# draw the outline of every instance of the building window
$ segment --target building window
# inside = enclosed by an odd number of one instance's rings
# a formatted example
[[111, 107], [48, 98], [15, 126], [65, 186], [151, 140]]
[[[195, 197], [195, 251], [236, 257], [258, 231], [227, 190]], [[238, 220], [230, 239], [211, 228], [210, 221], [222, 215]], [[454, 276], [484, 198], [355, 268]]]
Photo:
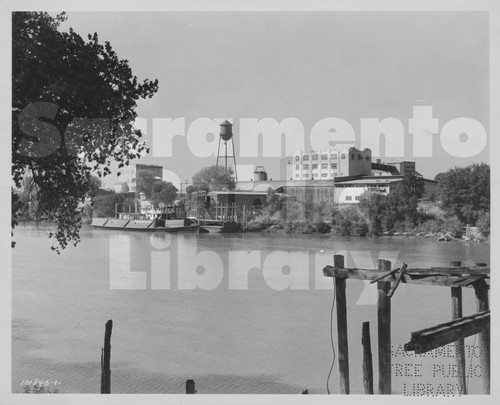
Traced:
[[318, 176], [318, 174], [313, 174], [313, 178], [317, 178]]
[[327, 176], [327, 174], [326, 173], [322, 173], [321, 176], [322, 178], [326, 178]]
[[322, 170], [323, 169], [327, 169], [328, 168], [328, 164], [324, 163], [321, 165]]
[[304, 177], [305, 178], [309, 178], [309, 174], [304, 174], [303, 178]]
[[331, 169], [336, 169], [337, 167], [337, 163], [331, 163]]
[[300, 178], [300, 176], [301, 175], [297, 174], [296, 173], [295, 178], [299, 179], [297, 178]]
[[352, 201], [352, 196], [346, 196], [346, 201]]
[[295, 169], [298, 170], [299, 170], [300, 166], [301, 165], [296, 164], [298, 165], [295, 165]]
[[370, 158], [367, 154], [366, 159], [367, 161], [371, 159]]
[[356, 196], [355, 199], [357, 201], [361, 200], [360, 199], [360, 196]]
[[321, 156], [321, 160], [328, 160], [328, 155], [326, 154], [322, 154]]
[[318, 160], [318, 154], [313, 154], [312, 156], [312, 160]]
[[335, 177], [339, 176], [338, 175], [338, 173], [337, 172], [333, 172], [332, 176], [333, 175]]
[[318, 164], [312, 164], [312, 169], [318, 169]]
[[331, 157], [332, 159], [337, 160], [338, 159], [338, 155], [337, 154], [333, 154]]
[[295, 161], [297, 161], [295, 162], [300, 161], [300, 156], [295, 156]]
[[308, 170], [309, 168], [309, 164], [304, 164], [303, 167], [304, 170]]
[[304, 155], [303, 157], [303, 161], [309, 161], [309, 156], [308, 155]]
[[354, 154], [351, 154], [351, 160], [354, 160], [355, 156]]
[[362, 154], [358, 154], [358, 160], [362, 160], [363, 156], [362, 158]]
[[345, 159], [346, 158], [346, 154], [342, 153], [341, 155], [341, 159]]

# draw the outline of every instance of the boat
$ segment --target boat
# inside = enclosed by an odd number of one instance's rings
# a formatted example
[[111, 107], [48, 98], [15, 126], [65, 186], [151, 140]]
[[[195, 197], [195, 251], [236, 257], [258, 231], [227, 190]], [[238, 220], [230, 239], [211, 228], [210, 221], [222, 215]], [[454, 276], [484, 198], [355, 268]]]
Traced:
[[173, 232], [198, 232], [200, 229], [200, 224], [195, 217], [187, 217], [182, 206], [168, 206], [157, 211], [145, 213], [127, 212], [116, 213], [114, 218], [93, 218], [91, 225], [96, 228], [115, 230], [139, 231], [152, 232], [156, 231]]
[[199, 219], [200, 227], [200, 232], [209, 233], [233, 233], [238, 231], [240, 227], [238, 223], [234, 221], [211, 220], [209, 219]]

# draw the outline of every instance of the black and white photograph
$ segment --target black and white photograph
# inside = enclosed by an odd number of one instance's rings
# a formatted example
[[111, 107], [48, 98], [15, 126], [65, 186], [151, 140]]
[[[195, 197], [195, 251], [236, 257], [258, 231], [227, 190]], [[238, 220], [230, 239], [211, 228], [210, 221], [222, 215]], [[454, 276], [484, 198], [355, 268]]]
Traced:
[[389, 394], [403, 401], [422, 401], [493, 404], [498, 400], [498, 359], [490, 310], [495, 302], [490, 275], [498, 238], [494, 225], [499, 175], [496, 160], [500, 79], [500, 8], [492, 1], [338, 1], [286, 2], [214, 1], [121, 2], [104, 0], [99, 2], [2, 2], [2, 31], [3, 190], [12, 210], [4, 225], [5, 270], [2, 280], [2, 404], [48, 403], [62, 404], [104, 400], [108, 403], [287, 403], [360, 401], [385, 403]]

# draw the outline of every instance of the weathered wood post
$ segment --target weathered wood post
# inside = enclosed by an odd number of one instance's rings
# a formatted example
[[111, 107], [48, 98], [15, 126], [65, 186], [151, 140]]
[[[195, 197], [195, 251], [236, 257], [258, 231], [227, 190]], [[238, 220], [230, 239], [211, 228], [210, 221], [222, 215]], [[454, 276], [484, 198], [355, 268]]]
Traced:
[[[458, 375], [457, 375], [460, 392], [463, 396], [467, 394], [466, 373], [466, 363], [464, 339], [460, 339], [455, 342], [456, 359], [458, 370]], [[463, 317], [462, 302], [462, 287], [451, 287], [452, 305], [452, 320], [457, 319]], [[453, 261], [449, 263], [451, 267], [460, 267], [462, 262], [458, 261]]]
[[196, 392], [195, 387], [195, 383], [193, 379], [188, 379], [186, 382], [186, 394], [195, 394]]
[[[350, 394], [349, 381], [349, 366], [348, 343], [347, 318], [346, 291], [346, 278], [335, 277], [335, 288], [337, 311], [337, 322], [338, 344], [339, 379], [339, 381], [341, 394]], [[334, 255], [334, 267], [339, 268], [344, 268], [344, 255]]]
[[[392, 389], [391, 384], [391, 298], [387, 296], [390, 289], [390, 282], [386, 281], [378, 281], [377, 284], [378, 293], [377, 310], [378, 334], [378, 358], [379, 380], [379, 394], [391, 394]], [[381, 272], [387, 272], [391, 271], [391, 262], [389, 261], [380, 259], [378, 262], [378, 270]]]
[[[479, 345], [481, 354], [480, 359], [482, 379], [483, 383], [482, 388], [482, 394], [490, 394], [490, 328], [487, 329], [480, 333], [478, 337]], [[475, 291], [477, 307], [477, 312], [481, 312], [489, 310], [488, 286], [484, 280], [485, 279], [480, 279], [473, 284]]]
[[111, 382], [110, 359], [111, 346], [110, 343], [113, 323], [112, 320], [107, 320], [105, 327], [105, 331], [104, 346], [102, 350], [101, 359], [101, 394], [111, 394]]
[[373, 367], [372, 360], [371, 343], [369, 322], [363, 322], [362, 327], [362, 335], [363, 357], [363, 378], [364, 394], [374, 394], [373, 387]]

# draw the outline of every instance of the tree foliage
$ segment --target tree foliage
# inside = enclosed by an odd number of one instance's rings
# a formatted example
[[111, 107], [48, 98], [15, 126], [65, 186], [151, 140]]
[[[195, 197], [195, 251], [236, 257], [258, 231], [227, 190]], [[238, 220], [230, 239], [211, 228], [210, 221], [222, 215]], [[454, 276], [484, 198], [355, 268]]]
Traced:
[[178, 189], [171, 182], [167, 182], [155, 177], [153, 173], [148, 171], [142, 171], [137, 175], [136, 184], [137, 192], [143, 192], [148, 200], [157, 208], [161, 203], [166, 205], [173, 202], [176, 198]]
[[144, 193], [147, 199], [150, 199], [155, 191], [160, 191], [160, 184], [161, 180], [155, 176], [152, 172], [146, 171], [142, 171], [137, 174], [136, 179], [136, 189], [138, 193]]
[[158, 207], [162, 204], [167, 205], [175, 201], [177, 194], [178, 189], [172, 184], [174, 183], [163, 181], [161, 181], [156, 185], [151, 197], [150, 200], [154, 207]]
[[408, 198], [414, 198], [418, 199], [422, 197], [425, 192], [425, 185], [423, 176], [417, 172], [410, 172], [405, 175], [401, 184], [403, 190], [403, 194]]
[[96, 194], [93, 199], [92, 205], [93, 217], [114, 217], [115, 215], [116, 208], [118, 208], [118, 212], [128, 211], [126, 207], [135, 207], [135, 203], [136, 201], [127, 194], [121, 193], [116, 193], [115, 191], [109, 190], [100, 189]]
[[[96, 32], [85, 40], [71, 29], [67, 32], [59, 31], [60, 23], [67, 19], [63, 13], [53, 17], [47, 13], [33, 12], [14, 12], [13, 16], [12, 47], [12, 173], [15, 186], [19, 189], [25, 176], [30, 175], [37, 187], [36, 199], [39, 212], [57, 226], [52, 236], [57, 240], [52, 248], [58, 252], [69, 244], [77, 244], [79, 240], [80, 218], [79, 213], [81, 204], [93, 189], [92, 172], [101, 177], [110, 173], [108, 166], [115, 161], [122, 167], [129, 164], [130, 160], [140, 157], [147, 149], [139, 131], [134, 130], [133, 122], [137, 115], [135, 111], [138, 99], [151, 98], [158, 90], [158, 80], [139, 82], [132, 72], [127, 61], [119, 59], [109, 42], [100, 43]], [[18, 213], [13, 211], [13, 227]]]
[[438, 192], [442, 207], [447, 213], [454, 215], [464, 224], [474, 224], [490, 210], [490, 166], [484, 163], [479, 164], [474, 164], [464, 167], [456, 167], [436, 176], [438, 180]]
[[234, 171], [229, 167], [227, 171], [222, 167], [214, 166], [207, 167], [202, 169], [195, 174], [192, 179], [192, 186], [187, 188], [189, 188], [188, 193], [195, 191], [230, 191], [236, 189], [236, 183], [234, 179]]

